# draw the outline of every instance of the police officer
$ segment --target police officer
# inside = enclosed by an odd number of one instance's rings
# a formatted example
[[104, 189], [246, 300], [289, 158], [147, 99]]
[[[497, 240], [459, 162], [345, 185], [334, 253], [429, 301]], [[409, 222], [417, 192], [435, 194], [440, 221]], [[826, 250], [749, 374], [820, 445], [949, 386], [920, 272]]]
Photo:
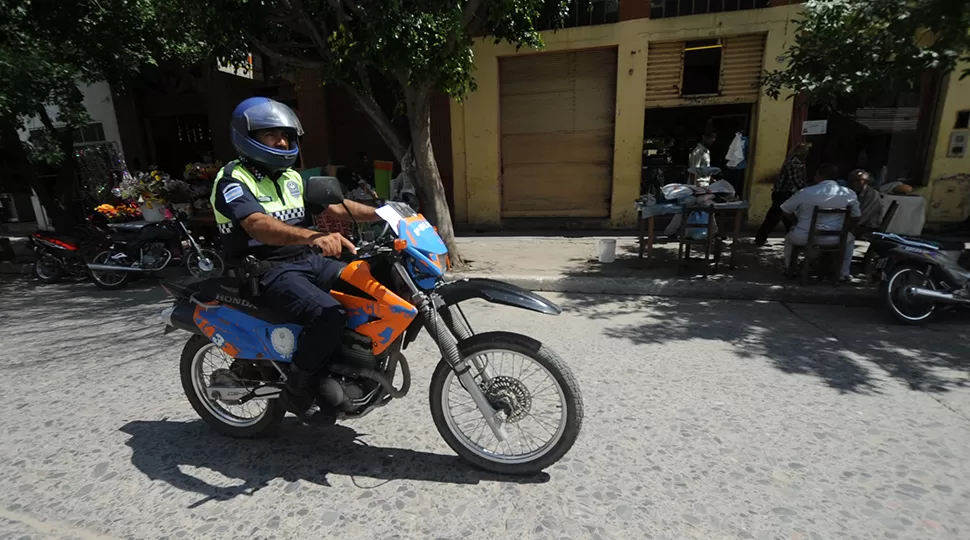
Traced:
[[[210, 199], [229, 265], [239, 267], [250, 254], [260, 262], [258, 279], [262, 303], [304, 327], [297, 339], [286, 390], [281, 397], [286, 407], [306, 423], [325, 421], [326, 416], [315, 405], [311, 384], [317, 371], [339, 349], [341, 332], [345, 324], [345, 311], [327, 292], [346, 265], [335, 259], [345, 248], [354, 254], [355, 245], [338, 233], [330, 234], [312, 231], [304, 227], [312, 223], [313, 212], [307, 211], [303, 199], [304, 183], [299, 173], [291, 169], [299, 154], [298, 139], [304, 132], [295, 113], [286, 105], [267, 98], [256, 97], [244, 100], [234, 110], [231, 120], [231, 140], [240, 159], [227, 164], [217, 175]], [[346, 200], [347, 211], [342, 205], [332, 205], [324, 210], [329, 216], [350, 220], [347, 209], [357, 221], [377, 221], [375, 208]], [[319, 248], [320, 254], [312, 253], [312, 246]]]

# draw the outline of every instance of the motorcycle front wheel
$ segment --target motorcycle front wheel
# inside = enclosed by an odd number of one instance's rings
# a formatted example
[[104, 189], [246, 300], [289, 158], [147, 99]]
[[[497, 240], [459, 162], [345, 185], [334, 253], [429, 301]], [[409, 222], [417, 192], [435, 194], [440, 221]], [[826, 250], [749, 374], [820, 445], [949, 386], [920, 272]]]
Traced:
[[203, 248], [196, 252], [190, 253], [186, 261], [186, 265], [189, 271], [194, 277], [202, 279], [216, 278], [222, 276], [225, 270], [225, 265], [220, 255], [213, 250], [205, 248]]
[[931, 289], [936, 289], [932, 280], [918, 264], [904, 264], [895, 266], [890, 270], [888, 278], [880, 286], [880, 295], [884, 304], [894, 319], [901, 324], [910, 325], [917, 325], [929, 323], [938, 310], [935, 301], [923, 298], [916, 298], [906, 292], [906, 287], [917, 287]]
[[480, 411], [449, 364], [443, 358], [438, 364], [430, 384], [430, 408], [435, 425], [445, 442], [461, 457], [476, 466], [494, 473], [516, 475], [535, 474], [554, 464], [570, 450], [579, 435], [583, 419], [583, 401], [577, 381], [568, 367], [556, 354], [535, 340], [523, 335], [501, 332], [490, 332], [476, 335], [459, 343], [459, 349], [463, 358], [467, 360], [476, 380], [492, 407], [501, 412], [507, 437], [505, 441], [499, 441], [486, 423]]
[[[93, 282], [99, 288], [106, 290], [117, 290], [125, 287], [128, 282], [133, 278], [131, 272], [121, 271], [102, 271], [90, 270], [89, 272]], [[94, 257], [91, 264], [106, 265], [116, 265], [114, 258], [119, 252], [108, 250], [100, 253]]]

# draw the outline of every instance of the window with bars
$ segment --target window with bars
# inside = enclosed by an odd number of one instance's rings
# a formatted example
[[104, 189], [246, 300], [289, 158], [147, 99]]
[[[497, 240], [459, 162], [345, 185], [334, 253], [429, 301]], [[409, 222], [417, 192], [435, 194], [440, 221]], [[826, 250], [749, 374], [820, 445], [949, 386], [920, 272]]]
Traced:
[[[565, 28], [615, 23], [619, 21], [619, 10], [620, 0], [570, 0], [568, 13], [562, 22], [561, 27]], [[556, 28], [554, 14], [555, 2], [548, 2], [546, 12], [536, 21], [537, 30], [548, 30]]]
[[651, 6], [650, 18], [655, 19], [700, 14], [726, 12], [764, 8], [769, 6], [770, 0], [650, 0]]

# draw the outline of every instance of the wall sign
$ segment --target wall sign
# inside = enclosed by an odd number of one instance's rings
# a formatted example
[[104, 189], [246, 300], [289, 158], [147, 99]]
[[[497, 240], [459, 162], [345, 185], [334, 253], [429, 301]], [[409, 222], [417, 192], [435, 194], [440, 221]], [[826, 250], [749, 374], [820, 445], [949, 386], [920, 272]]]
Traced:
[[805, 120], [802, 125], [802, 135], [822, 135], [827, 133], [827, 124], [828, 120]]

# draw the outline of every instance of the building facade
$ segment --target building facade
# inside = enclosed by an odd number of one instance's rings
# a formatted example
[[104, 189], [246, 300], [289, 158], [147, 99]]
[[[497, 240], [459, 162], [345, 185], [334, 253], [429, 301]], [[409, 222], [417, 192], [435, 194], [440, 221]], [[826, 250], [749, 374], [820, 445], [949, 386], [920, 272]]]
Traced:
[[[789, 94], [775, 100], [763, 94], [758, 83], [764, 71], [785, 67], [784, 53], [793, 42], [800, 3], [774, 0], [670, 2], [624, 0], [620, 3], [605, 2], [603, 23], [542, 33], [546, 48], [538, 52], [487, 39], [475, 41], [474, 52], [478, 90], [451, 107], [451, 136], [453, 156], [454, 215], [459, 224], [482, 229], [508, 227], [521, 222], [584, 227], [629, 228], [637, 224], [634, 203], [647, 176], [675, 183], [686, 176], [687, 155], [706, 131], [717, 131], [713, 165], [723, 162], [727, 148], [738, 132], [748, 140], [744, 168], [724, 171], [724, 175], [751, 204], [748, 221], [760, 221], [769, 208], [772, 183], [807, 115], [799, 115]], [[962, 128], [955, 118], [970, 107], [970, 81], [954, 76], [938, 81], [933, 112], [933, 125], [928, 126], [925, 167], [913, 172], [914, 186], [927, 198], [939, 221], [959, 221], [970, 217], [966, 196], [958, 205], [948, 193], [969, 187], [970, 182], [951, 178], [970, 171], [970, 160], [949, 150], [951, 140]], [[610, 9], [618, 11], [610, 23]]]

